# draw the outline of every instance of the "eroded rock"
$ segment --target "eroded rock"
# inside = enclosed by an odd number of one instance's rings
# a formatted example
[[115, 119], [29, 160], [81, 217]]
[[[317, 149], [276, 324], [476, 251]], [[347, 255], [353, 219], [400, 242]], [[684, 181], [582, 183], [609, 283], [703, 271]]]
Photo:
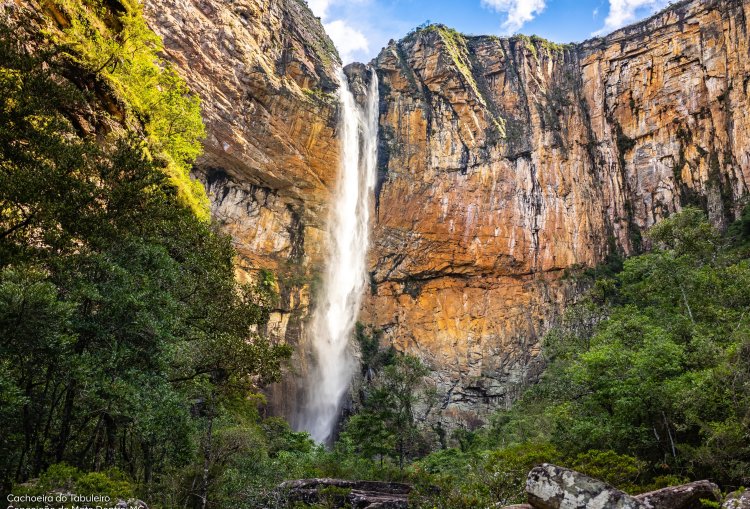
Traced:
[[[245, 282], [256, 280], [261, 268], [275, 272], [280, 298], [265, 330], [272, 339], [295, 345], [294, 371], [303, 375], [307, 370], [304, 326], [312, 303], [312, 284], [320, 270], [327, 248], [326, 220], [339, 169], [338, 112], [336, 70], [341, 62], [319, 19], [315, 17], [304, 1], [296, 0], [146, 0], [143, 12], [151, 28], [164, 39], [164, 55], [200, 98], [207, 132], [204, 154], [198, 159], [194, 173], [205, 184], [210, 200], [212, 216], [233, 239], [239, 279]], [[270, 413], [291, 417], [300, 404], [300, 383], [291, 376], [269, 394]]]
[[[579, 291], [564, 275], [569, 268], [596, 265], [615, 249], [631, 255], [641, 247], [642, 231], [689, 203], [705, 206], [714, 224], [724, 225], [735, 216], [750, 181], [749, 44], [747, 25], [750, 9], [748, 0], [695, 0], [680, 3], [649, 20], [577, 45], [561, 46], [527, 38], [465, 37], [446, 29], [423, 29], [385, 47], [374, 62], [381, 84], [379, 175], [370, 259], [370, 291], [360, 320], [384, 332], [383, 342], [419, 357], [430, 367], [442, 401], [430, 418], [472, 429], [497, 408], [510, 404], [543, 370], [540, 339]], [[209, 136], [196, 172], [209, 186], [214, 216], [234, 238], [241, 276], [251, 276], [263, 267], [279, 272], [281, 302], [269, 325], [273, 337], [299, 344], [311, 301], [310, 286], [326, 250], [325, 220], [338, 167], [334, 68], [340, 63], [321, 25], [301, 0], [182, 1], [148, 0], [145, 11], [152, 28], [164, 38], [166, 56], [202, 99]], [[273, 397], [274, 413], [290, 414], [300, 405], [291, 380]], [[302, 358], [294, 371], [306, 372]]]
[[334, 507], [342, 507], [347, 506], [359, 509], [408, 509], [408, 496], [412, 487], [406, 484], [370, 481], [352, 481], [324, 478], [322, 479], [308, 479], [287, 481], [280, 485], [279, 489], [286, 494], [290, 502], [301, 502], [312, 504], [324, 502]]
[[572, 470], [549, 464], [544, 464], [531, 470], [527, 479], [526, 489], [530, 504], [537, 509], [647, 509], [646, 505], [625, 493], [601, 481]]
[[384, 332], [384, 341], [423, 359], [430, 366], [441, 397], [442, 424], [458, 423], [470, 429], [496, 408], [510, 404], [541, 371], [540, 340], [578, 290], [562, 276], [567, 268], [600, 264], [613, 249], [632, 254], [642, 247], [642, 232], [661, 219], [690, 203], [705, 206], [714, 225], [724, 225], [737, 215], [750, 181], [750, 100], [748, 83], [750, 39], [747, 28], [750, 6], [748, 0], [697, 0], [676, 3], [672, 8], [641, 23], [577, 45], [561, 46], [527, 38], [465, 37], [445, 27], [429, 27], [388, 45], [375, 60], [381, 84], [380, 175], [371, 259], [371, 289], [363, 319]]
[[716, 484], [703, 480], [679, 486], [670, 487], [639, 495], [635, 497], [647, 507], [651, 509], [701, 509], [705, 507], [701, 501], [706, 500], [717, 502], [721, 502], [721, 492]]

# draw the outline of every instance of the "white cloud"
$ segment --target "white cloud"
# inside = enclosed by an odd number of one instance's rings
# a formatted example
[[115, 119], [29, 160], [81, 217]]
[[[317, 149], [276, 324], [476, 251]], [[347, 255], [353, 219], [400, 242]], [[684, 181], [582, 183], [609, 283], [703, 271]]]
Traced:
[[352, 27], [344, 20], [339, 19], [324, 24], [324, 28], [338, 50], [341, 58], [344, 64], [348, 63], [354, 60], [354, 56], [359, 52], [369, 53], [369, 42], [366, 36], [360, 31]]
[[315, 15], [315, 16], [325, 19], [328, 13], [328, 10], [331, 4], [331, 0], [308, 0], [308, 5]]
[[369, 52], [370, 42], [366, 34], [367, 24], [363, 14], [369, 10], [361, 8], [373, 0], [307, 0], [308, 5], [315, 15], [322, 19], [325, 30], [338, 50], [344, 64], [354, 61], [356, 57], [365, 58]]
[[605, 25], [602, 29], [594, 33], [594, 35], [601, 35], [615, 30], [635, 21], [646, 11], [652, 13], [668, 5], [669, 0], [609, 0], [609, 13], [605, 21]]
[[546, 0], [481, 0], [482, 5], [498, 12], [507, 13], [507, 18], [501, 27], [508, 33], [512, 33], [517, 31], [526, 23], [532, 20], [546, 8]]

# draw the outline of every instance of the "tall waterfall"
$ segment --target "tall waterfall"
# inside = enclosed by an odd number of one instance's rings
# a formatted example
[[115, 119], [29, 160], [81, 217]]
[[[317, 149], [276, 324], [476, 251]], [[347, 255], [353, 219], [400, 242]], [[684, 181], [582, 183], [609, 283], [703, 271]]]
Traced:
[[321, 288], [309, 331], [316, 359], [316, 363], [307, 381], [307, 396], [298, 427], [308, 431], [316, 441], [324, 442], [329, 440], [339, 417], [342, 401], [357, 367], [349, 344], [356, 322], [366, 282], [366, 260], [369, 244], [370, 204], [376, 177], [379, 93], [377, 74], [372, 69], [369, 88], [363, 105], [358, 104], [351, 90], [346, 76], [341, 69], [338, 74], [340, 111], [340, 129], [342, 146], [340, 172], [328, 227], [330, 246]]

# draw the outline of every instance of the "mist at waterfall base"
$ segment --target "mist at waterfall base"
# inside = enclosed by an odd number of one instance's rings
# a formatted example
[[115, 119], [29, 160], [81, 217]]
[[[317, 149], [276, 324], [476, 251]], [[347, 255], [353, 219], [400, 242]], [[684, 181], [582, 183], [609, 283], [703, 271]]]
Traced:
[[313, 349], [315, 364], [306, 380], [306, 397], [295, 427], [309, 432], [313, 439], [322, 443], [329, 442], [339, 417], [342, 402], [356, 369], [356, 362], [350, 344], [366, 283], [366, 260], [369, 244], [369, 225], [371, 201], [375, 184], [377, 157], [378, 107], [379, 96], [377, 74], [372, 70], [364, 104], [358, 104], [343, 70], [338, 70], [340, 114], [339, 125], [342, 146], [339, 176], [328, 226], [330, 246], [320, 292], [308, 332]]

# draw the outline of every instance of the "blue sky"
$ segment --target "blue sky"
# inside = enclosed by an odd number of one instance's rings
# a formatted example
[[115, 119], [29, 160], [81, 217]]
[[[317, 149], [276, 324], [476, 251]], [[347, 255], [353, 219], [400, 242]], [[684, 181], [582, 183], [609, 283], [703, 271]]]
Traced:
[[320, 17], [345, 62], [371, 60], [390, 39], [399, 39], [410, 30], [428, 20], [434, 23], [442, 23], [468, 34], [511, 35], [515, 33], [535, 34], [559, 43], [582, 41], [596, 35], [603, 35], [623, 26], [639, 20], [667, 6], [669, 0], [307, 0], [314, 13]]

